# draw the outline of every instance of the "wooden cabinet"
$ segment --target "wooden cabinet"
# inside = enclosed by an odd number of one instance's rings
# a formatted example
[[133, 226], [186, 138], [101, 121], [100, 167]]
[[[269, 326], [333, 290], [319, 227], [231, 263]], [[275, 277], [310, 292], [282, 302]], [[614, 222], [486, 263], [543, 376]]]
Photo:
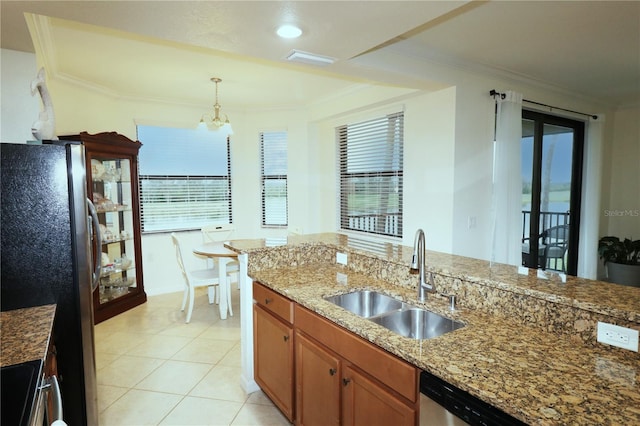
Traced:
[[419, 410], [419, 370], [412, 365], [394, 356], [324, 318], [260, 284], [255, 282], [253, 286], [254, 304], [254, 373], [256, 381], [263, 390], [289, 419], [299, 426], [360, 425], [417, 425]]
[[295, 305], [296, 349], [296, 424], [308, 426], [319, 425], [416, 425], [419, 412], [419, 371], [413, 366], [308, 310]]
[[96, 208], [102, 239], [101, 247], [96, 251], [97, 255], [94, 260], [102, 265], [99, 285], [94, 294], [94, 319], [96, 324], [145, 302], [146, 298], [143, 285], [140, 214], [138, 190], [138, 152], [142, 144], [114, 132], [109, 132], [92, 135], [84, 132], [77, 135], [62, 136], [60, 139], [82, 142], [85, 148], [87, 183], [87, 193]]
[[296, 424], [309, 426], [316, 425], [327, 426], [340, 424], [340, 393], [342, 373], [342, 363], [339, 357], [296, 330], [296, 339], [295, 343], [296, 349]]
[[294, 418], [293, 387], [294, 352], [293, 337], [293, 302], [255, 282], [254, 285], [254, 371], [255, 379], [262, 389], [291, 422]]
[[342, 405], [343, 409], [342, 422], [343, 426], [368, 425], [384, 425], [415, 426], [418, 415], [416, 408], [397, 397], [384, 386], [380, 385], [368, 375], [360, 372], [354, 368], [349, 366], [344, 369], [342, 396]]

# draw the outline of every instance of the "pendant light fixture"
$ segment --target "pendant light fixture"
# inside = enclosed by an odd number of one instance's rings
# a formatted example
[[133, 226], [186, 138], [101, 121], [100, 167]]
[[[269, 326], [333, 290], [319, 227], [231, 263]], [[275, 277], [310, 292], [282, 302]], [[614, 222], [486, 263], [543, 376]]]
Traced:
[[228, 134], [232, 134], [231, 125], [229, 120], [226, 114], [220, 114], [221, 106], [218, 101], [218, 85], [222, 80], [217, 77], [212, 77], [211, 81], [215, 83], [215, 104], [213, 105], [214, 111], [213, 117], [209, 114], [205, 114], [202, 116], [198, 127], [202, 129], [210, 128], [210, 127], [214, 130], [226, 130]]

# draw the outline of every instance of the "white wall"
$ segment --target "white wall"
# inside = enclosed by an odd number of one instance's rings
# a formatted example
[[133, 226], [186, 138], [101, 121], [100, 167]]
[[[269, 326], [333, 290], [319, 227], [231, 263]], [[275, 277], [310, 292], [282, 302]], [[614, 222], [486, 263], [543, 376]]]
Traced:
[[455, 142], [455, 158], [453, 167], [455, 171], [454, 192], [454, 203], [452, 215], [452, 227], [453, 253], [465, 256], [490, 260], [492, 243], [491, 212], [493, 158], [494, 102], [488, 95], [488, 82], [473, 83], [467, 78], [464, 83], [457, 86]]
[[0, 49], [0, 103], [1, 107], [0, 120], [0, 140], [4, 142], [24, 142], [35, 139], [31, 132], [31, 126], [38, 118], [41, 107], [40, 96], [31, 96], [30, 83], [36, 77], [38, 70], [35, 55], [6, 49]]
[[[377, 89], [364, 87], [345, 96], [328, 100], [307, 109], [263, 111], [228, 110], [235, 132], [232, 138], [232, 173], [234, 221], [237, 227], [236, 238], [256, 238], [285, 235], [287, 230], [260, 228], [259, 131], [287, 130], [289, 143], [289, 194], [290, 230], [307, 233], [333, 231], [337, 230], [337, 172], [335, 126], [385, 111], [401, 109], [405, 110], [405, 215], [403, 244], [412, 245], [415, 228], [425, 228], [429, 249], [486, 259], [490, 258], [490, 224], [492, 152], [494, 103], [487, 93], [492, 89], [521, 91], [529, 99], [588, 112], [604, 112], [601, 106], [537, 87], [502, 79], [484, 77], [459, 70], [445, 70], [431, 64], [402, 57], [389, 57], [385, 52], [384, 65], [405, 63], [401, 73], [441, 80], [440, 90], [430, 92], [386, 87]], [[117, 131], [131, 138], [136, 138], [136, 123], [188, 126], [195, 125], [202, 112], [200, 107], [154, 103], [117, 98], [63, 81], [48, 81], [56, 110], [59, 133]], [[603, 175], [603, 207], [624, 210], [638, 209], [638, 108], [609, 114], [606, 133], [610, 139], [604, 154], [611, 167]], [[145, 286], [150, 294], [182, 287], [168, 234], [143, 236]], [[632, 218], [603, 218], [602, 230], [637, 235], [638, 222]], [[28, 73], [35, 73], [34, 62], [8, 55], [14, 69], [29, 68]], [[186, 246], [201, 241], [197, 233], [183, 233]], [[13, 100], [4, 96], [5, 78], [3, 73], [3, 111]], [[623, 182], [622, 190], [610, 191], [611, 185]]]
[[640, 239], [640, 107], [618, 110], [611, 118], [613, 125], [613, 138], [605, 140], [605, 149], [607, 153], [607, 180], [602, 187], [608, 188], [603, 196], [603, 208], [602, 215], [604, 224], [601, 228], [603, 235], [613, 235], [622, 238]]
[[[399, 45], [396, 49], [384, 49], [357, 59], [364, 66], [370, 66], [397, 73], [399, 79], [420, 79], [440, 82], [456, 87], [455, 112], [455, 137], [453, 207], [451, 228], [453, 245], [452, 253], [487, 260], [491, 258], [491, 189], [494, 100], [488, 95], [491, 88], [500, 91], [511, 90], [523, 93], [524, 98], [577, 111], [611, 115], [607, 107], [592, 101], [581, 99], [573, 94], [566, 94], [539, 83], [514, 80], [508, 74], [491, 76], [474, 72], [461, 67], [455, 68], [444, 66], [404, 51]], [[605, 126], [605, 134], [610, 135], [615, 124], [609, 119]], [[568, 114], [572, 118], [586, 121], [585, 117]], [[598, 261], [593, 252], [589, 254], [592, 263]], [[597, 212], [581, 212], [585, 214], [591, 214], [599, 218]], [[601, 158], [592, 161], [601, 167]], [[567, 115], [554, 109], [553, 114]], [[608, 193], [606, 182], [602, 192]], [[599, 223], [594, 219], [593, 226], [597, 228]], [[424, 204], [423, 209], [434, 208]], [[587, 192], [582, 197], [593, 196]], [[594, 172], [586, 169], [585, 174]], [[524, 107], [533, 108], [530, 103]], [[406, 152], [408, 158], [412, 152]]]
[[[310, 127], [309, 151], [311, 161], [309, 165], [311, 217], [308, 225], [312, 232], [331, 232], [336, 230], [339, 219], [336, 193], [338, 182], [337, 144], [335, 138], [335, 128], [340, 125], [361, 121], [393, 112], [404, 111], [404, 187], [403, 244], [412, 245], [415, 231], [421, 227], [427, 235], [429, 249], [446, 252], [453, 252], [452, 228], [454, 173], [455, 129], [456, 117], [455, 110], [456, 88], [449, 88], [430, 93], [418, 91], [391, 91], [387, 88], [380, 91], [353, 94], [345, 99], [335, 100], [331, 108], [311, 107], [311, 114], [316, 120]], [[372, 104], [358, 104], [358, 100], [363, 98]]]
[[403, 241], [405, 245], [412, 245], [417, 228], [425, 230], [426, 246], [431, 250], [452, 253], [454, 245], [454, 214], [455, 158], [456, 88], [449, 88], [408, 100], [406, 104], [405, 119], [405, 148], [404, 155], [405, 163], [404, 174], [405, 178], [404, 189], [404, 230]]
[[[178, 267], [174, 248], [169, 233], [145, 235], [142, 240], [143, 279], [146, 293], [150, 295], [184, 291], [184, 280]], [[178, 232], [184, 264], [187, 269], [199, 269], [208, 267], [205, 259], [197, 257], [192, 253], [192, 249], [203, 242], [200, 231]]]

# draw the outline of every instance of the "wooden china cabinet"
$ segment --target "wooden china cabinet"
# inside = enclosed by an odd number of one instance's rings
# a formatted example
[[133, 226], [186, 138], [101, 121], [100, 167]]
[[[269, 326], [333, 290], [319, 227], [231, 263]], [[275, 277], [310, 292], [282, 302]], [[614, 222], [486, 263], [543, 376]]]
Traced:
[[102, 239], [100, 257], [93, 260], [101, 263], [102, 267], [99, 286], [94, 293], [94, 318], [96, 324], [108, 319], [145, 302], [147, 297], [144, 291], [141, 249], [141, 233], [138, 188], [138, 154], [141, 144], [115, 132], [92, 134], [83, 132], [77, 135], [71, 135], [60, 137], [65, 140], [81, 141], [85, 145], [87, 182], [87, 194], [96, 207]]

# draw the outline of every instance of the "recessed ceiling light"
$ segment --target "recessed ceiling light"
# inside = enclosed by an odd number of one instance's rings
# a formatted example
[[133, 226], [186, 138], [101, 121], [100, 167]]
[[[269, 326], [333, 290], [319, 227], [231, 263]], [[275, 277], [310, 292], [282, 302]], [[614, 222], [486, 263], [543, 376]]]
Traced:
[[295, 38], [299, 37], [302, 33], [301, 29], [293, 25], [289, 24], [286, 24], [281, 26], [277, 29], [277, 33], [279, 37], [286, 38]]

